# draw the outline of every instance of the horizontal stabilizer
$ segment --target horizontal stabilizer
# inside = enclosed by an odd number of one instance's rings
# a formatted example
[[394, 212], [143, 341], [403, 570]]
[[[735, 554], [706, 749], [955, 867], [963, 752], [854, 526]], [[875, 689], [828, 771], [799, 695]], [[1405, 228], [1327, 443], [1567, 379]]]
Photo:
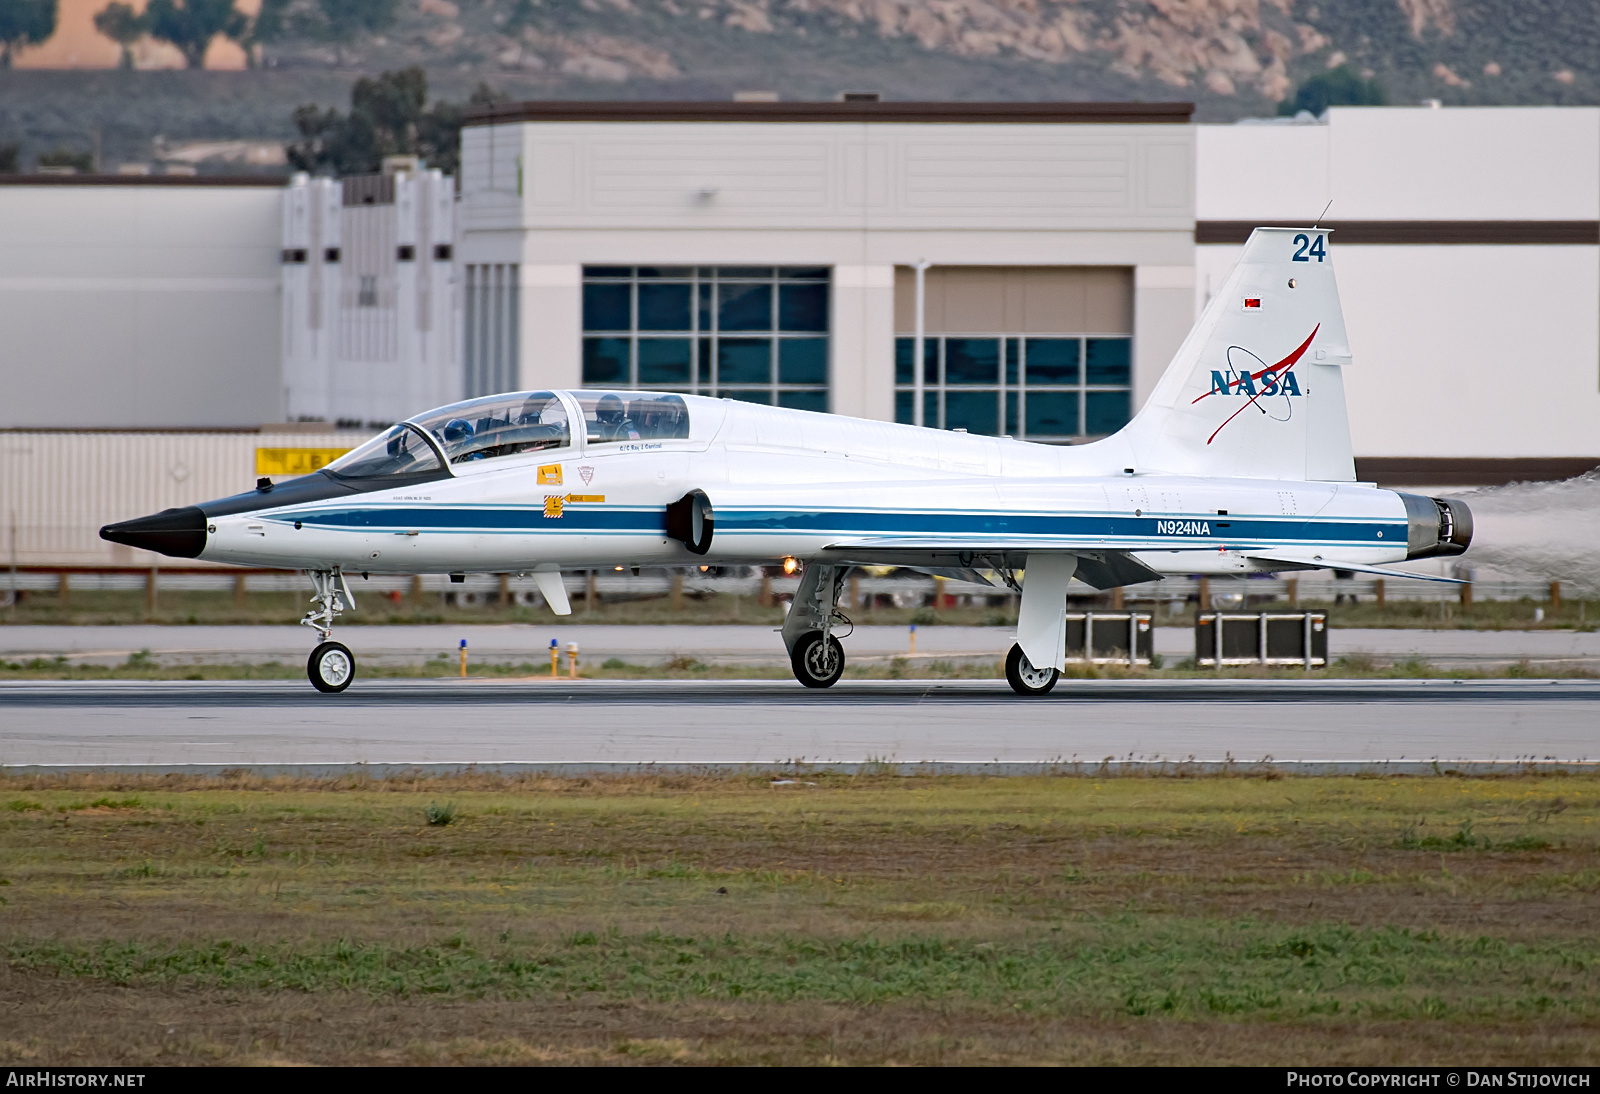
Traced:
[[1359, 564], [1327, 559], [1321, 556], [1278, 552], [1267, 553], [1247, 552], [1246, 557], [1259, 561], [1290, 564], [1300, 568], [1344, 570], [1371, 574], [1379, 576], [1459, 584], [1466, 583], [1463, 579], [1416, 573], [1387, 568]]

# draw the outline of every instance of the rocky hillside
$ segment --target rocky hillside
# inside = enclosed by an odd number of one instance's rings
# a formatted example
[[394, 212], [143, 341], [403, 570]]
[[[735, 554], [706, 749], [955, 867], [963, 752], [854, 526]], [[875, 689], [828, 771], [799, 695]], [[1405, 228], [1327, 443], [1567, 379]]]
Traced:
[[[1600, 102], [1600, 5], [1570, 0], [1348, 0], [1338, 3], [1297, 0], [475, 0], [403, 0], [408, 9], [390, 33], [355, 47], [366, 67], [404, 62], [455, 68], [537, 89], [533, 94], [647, 97], [682, 91], [774, 90], [792, 99], [825, 96], [848, 87], [877, 90], [897, 98], [1032, 98], [1045, 96], [1194, 99], [1205, 116], [1221, 119], [1269, 109], [1309, 75], [1345, 63], [1379, 79], [1395, 103], [1435, 97], [1448, 103]], [[271, 49], [271, 62], [294, 67], [330, 63], [328, 48], [282, 41]]]
[[1448, 104], [1600, 104], [1600, 5], [1593, 0], [1029, 0], [399, 0], [398, 18], [384, 31], [340, 46], [283, 38], [265, 46], [261, 67], [248, 72], [0, 71], [0, 143], [21, 142], [24, 162], [40, 150], [101, 144], [105, 163], [148, 158], [153, 139], [288, 138], [292, 109], [305, 102], [344, 107], [354, 76], [420, 63], [436, 96], [462, 101], [482, 81], [509, 98], [724, 98], [739, 90], [776, 92], [786, 99], [827, 99], [844, 90], [878, 91], [888, 99], [979, 100], [1100, 99], [1193, 100], [1200, 120], [1221, 121], [1271, 113], [1309, 77], [1343, 64], [1376, 79], [1394, 104], [1437, 98]]

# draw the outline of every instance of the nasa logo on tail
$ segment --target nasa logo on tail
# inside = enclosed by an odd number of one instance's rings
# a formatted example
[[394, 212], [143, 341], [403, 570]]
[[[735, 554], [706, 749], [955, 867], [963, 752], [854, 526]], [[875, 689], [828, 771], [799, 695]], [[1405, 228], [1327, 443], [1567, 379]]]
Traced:
[[1267, 365], [1261, 357], [1245, 347], [1235, 345], [1227, 347], [1225, 368], [1209, 370], [1209, 389], [1193, 399], [1191, 405], [1213, 396], [1243, 396], [1247, 400], [1223, 420], [1206, 441], [1210, 445], [1220, 431], [1246, 410], [1253, 408], [1273, 420], [1286, 421], [1292, 417], [1293, 405], [1288, 400], [1305, 395], [1293, 370], [1309, 348], [1320, 328], [1319, 323], [1293, 351], [1274, 364]]

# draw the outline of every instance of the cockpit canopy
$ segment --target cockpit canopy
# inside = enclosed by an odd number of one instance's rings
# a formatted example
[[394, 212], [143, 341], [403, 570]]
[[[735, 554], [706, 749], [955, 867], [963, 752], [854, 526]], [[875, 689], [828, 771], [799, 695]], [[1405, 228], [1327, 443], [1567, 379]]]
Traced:
[[589, 444], [646, 440], [686, 439], [690, 436], [689, 410], [685, 401], [680, 395], [631, 392], [608, 392], [581, 390], [573, 393], [583, 413], [586, 437]]
[[[438, 476], [445, 472], [439, 454], [453, 465], [570, 447], [574, 442], [567, 404], [554, 392], [543, 391], [478, 398], [426, 412], [353, 450], [323, 470], [337, 479], [348, 480], [400, 476]], [[585, 438], [590, 445], [689, 438], [689, 409], [680, 395], [633, 392], [582, 391], [571, 393], [582, 413]]]
[[542, 391], [508, 395], [496, 395], [454, 404], [418, 416], [411, 421], [435, 438], [451, 465], [565, 447], [572, 443], [567, 407], [553, 392]]
[[370, 440], [323, 468], [323, 472], [340, 480], [358, 480], [384, 477], [433, 475], [445, 478], [443, 467], [437, 453], [420, 432], [412, 426], [401, 424]]

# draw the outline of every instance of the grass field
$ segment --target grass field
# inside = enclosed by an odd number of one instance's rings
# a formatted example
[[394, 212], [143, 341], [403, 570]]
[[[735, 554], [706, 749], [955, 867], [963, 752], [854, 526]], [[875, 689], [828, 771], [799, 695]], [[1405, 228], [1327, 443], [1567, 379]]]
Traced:
[[0, 1060], [7, 1063], [1014, 1063], [1083, 1062], [1575, 1064], [1600, 1062], [1599, 781], [1585, 776], [1462, 778], [923, 778], [888, 771], [866, 776], [567, 779], [296, 783], [16, 778], [0, 783], [0, 944], [5, 945]]

